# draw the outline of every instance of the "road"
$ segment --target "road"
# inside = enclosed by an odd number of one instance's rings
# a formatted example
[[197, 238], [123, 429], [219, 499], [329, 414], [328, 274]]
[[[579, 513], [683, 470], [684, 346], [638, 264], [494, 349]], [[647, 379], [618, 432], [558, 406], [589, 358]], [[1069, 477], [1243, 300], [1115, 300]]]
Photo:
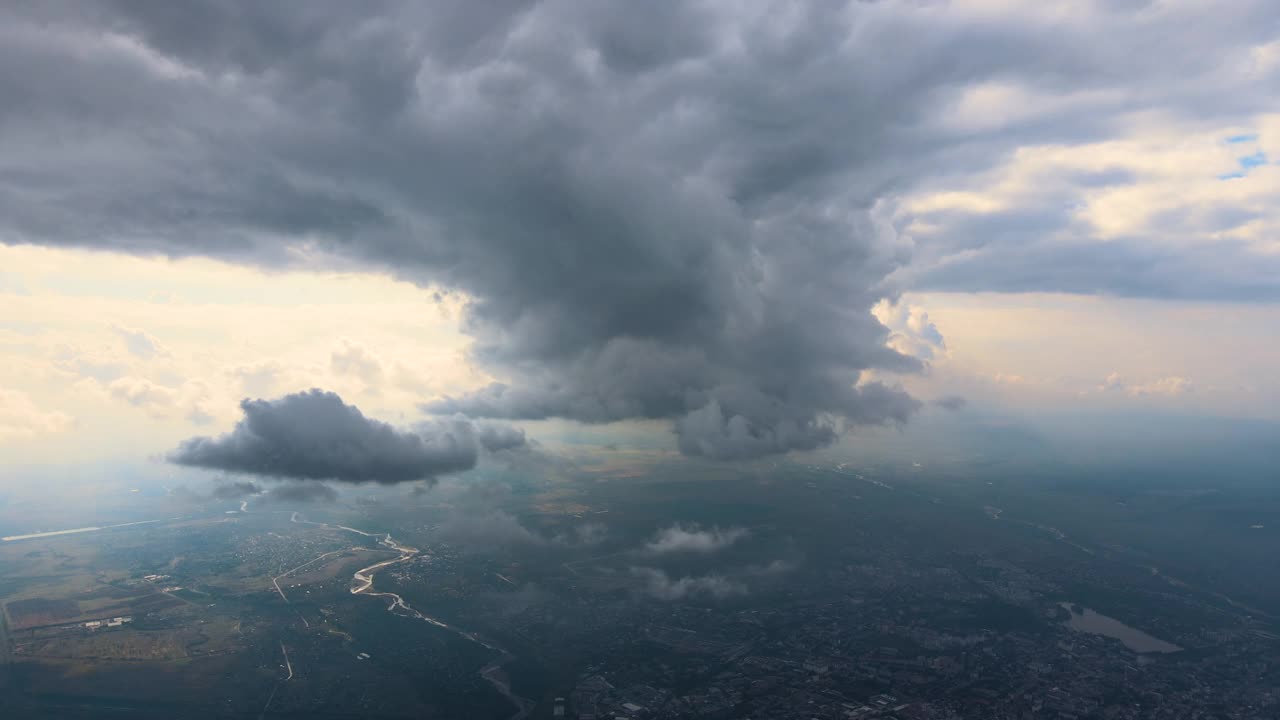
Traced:
[[259, 715], [259, 720], [263, 720], [278, 690], [281, 683], [289, 681], [293, 679], [294, 673], [285, 647], [281, 641], [280, 646], [286, 665], [288, 676], [282, 680], [276, 682], [270, 694]]
[[285, 661], [288, 674], [286, 681], [293, 680], [294, 674], [290, 660], [286, 648], [281, 641], [280, 646]]

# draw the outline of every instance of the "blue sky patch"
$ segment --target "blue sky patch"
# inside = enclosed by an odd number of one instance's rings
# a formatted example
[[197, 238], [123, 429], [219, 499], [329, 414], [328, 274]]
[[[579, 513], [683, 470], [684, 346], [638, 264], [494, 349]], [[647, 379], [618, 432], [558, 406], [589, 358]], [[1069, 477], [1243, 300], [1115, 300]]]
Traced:
[[1260, 151], [1251, 155], [1244, 156], [1237, 159], [1242, 169], [1248, 170], [1256, 167], [1260, 167], [1268, 164], [1268, 158], [1264, 152]]
[[1258, 134], [1242, 134], [1231, 136], [1226, 138], [1225, 142], [1229, 144], [1240, 144], [1244, 143], [1255, 142], [1258, 138]]

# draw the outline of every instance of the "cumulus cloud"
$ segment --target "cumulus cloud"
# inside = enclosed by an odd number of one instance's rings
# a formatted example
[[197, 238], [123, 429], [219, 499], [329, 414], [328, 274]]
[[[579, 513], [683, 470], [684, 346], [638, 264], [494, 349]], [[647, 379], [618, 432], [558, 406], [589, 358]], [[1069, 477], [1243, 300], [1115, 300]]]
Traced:
[[[895, 347], [873, 307], [904, 289], [1068, 292], [1241, 299], [1280, 298], [1280, 256], [1268, 249], [1280, 220], [1274, 201], [1279, 124], [1266, 89], [1280, 77], [1272, 0], [1237, 0], [1228, 14], [1197, 3], [1080, 2], [1062, 10], [1034, 0], [990, 3], [662, 3], [662, 8], [558, 0], [536, 3], [387, 3], [377, 14], [351, 4], [288, 4], [211, 1], [186, 3], [181, 14], [150, 4], [17, 4], [0, 11], [0, 68], [0, 93], [15, 99], [0, 111], [0, 230], [4, 241], [100, 247], [129, 252], [211, 256], [258, 265], [356, 266], [459, 292], [474, 363], [500, 382], [428, 404], [432, 412], [518, 419], [561, 417], [596, 423], [645, 417], [672, 419], [682, 452], [728, 460], [823, 446], [853, 425], [902, 422], [921, 406], [901, 389], [866, 381], [870, 373], [920, 371], [922, 354]], [[334, 371], [370, 378], [373, 367], [348, 353], [332, 359]], [[1222, 137], [1256, 135], [1250, 147], [1225, 147]]]
[[144, 331], [136, 329], [117, 326], [112, 326], [112, 330], [122, 339], [128, 352], [136, 357], [146, 360], [169, 354], [158, 340]]
[[420, 425], [413, 431], [399, 430], [386, 423], [364, 416], [357, 407], [345, 404], [337, 394], [314, 389], [273, 400], [243, 400], [240, 405], [244, 416], [230, 433], [217, 437], [194, 437], [183, 442], [168, 458], [175, 464], [265, 477], [354, 482], [400, 483], [474, 468], [480, 447], [474, 423], [464, 418], [441, 419]]
[[946, 353], [946, 345], [944, 337], [935, 324], [931, 321], [927, 312], [922, 309], [903, 302], [895, 303], [882, 302], [874, 308], [875, 315], [891, 330], [888, 344], [903, 353], [928, 362]]
[[1146, 382], [1133, 384], [1127, 381], [1118, 373], [1110, 373], [1099, 387], [1102, 391], [1121, 392], [1134, 397], [1146, 397], [1153, 396], [1176, 397], [1184, 394], [1191, 390], [1193, 386], [1192, 382], [1187, 378], [1179, 376], [1170, 376], [1158, 378]]
[[946, 410], [955, 411], [962, 410], [967, 406], [968, 402], [966, 398], [958, 395], [951, 395], [938, 398], [934, 400], [934, 404]]
[[745, 528], [735, 528], [721, 529], [717, 527], [703, 529], [696, 525], [688, 525], [675, 524], [659, 531], [656, 535], [645, 547], [647, 552], [657, 554], [679, 552], [711, 553], [728, 547], [750, 535], [749, 530]]
[[666, 571], [649, 567], [633, 567], [630, 572], [644, 583], [643, 593], [660, 600], [672, 601], [701, 596], [720, 599], [747, 594], [747, 587], [742, 583], [720, 575], [686, 576], [672, 578]]
[[60, 411], [44, 409], [37, 406], [26, 393], [0, 387], [0, 442], [17, 439], [29, 438], [44, 434], [61, 432], [71, 427], [74, 422], [71, 416]]

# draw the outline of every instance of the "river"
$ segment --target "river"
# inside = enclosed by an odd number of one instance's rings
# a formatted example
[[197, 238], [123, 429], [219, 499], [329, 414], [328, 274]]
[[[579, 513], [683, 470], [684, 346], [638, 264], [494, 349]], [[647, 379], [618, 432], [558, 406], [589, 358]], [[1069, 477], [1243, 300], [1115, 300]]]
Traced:
[[317, 525], [346, 531], [378, 539], [379, 544], [398, 553], [398, 557], [382, 561], [360, 569], [354, 573], [351, 593], [392, 599], [387, 609], [391, 613], [420, 620], [458, 635], [489, 650], [499, 653], [499, 657], [479, 670], [478, 674], [517, 708], [509, 720], [524, 720], [536, 705], [535, 701], [513, 693], [501, 670], [503, 666], [515, 660], [515, 655], [475, 634], [429, 616], [415, 609], [396, 593], [373, 590], [374, 572], [382, 568], [410, 560], [419, 553], [418, 549], [401, 545], [392, 539], [390, 533], [380, 534], [370, 533], [344, 526], [301, 520], [298, 512], [293, 512], [290, 520], [295, 523]]

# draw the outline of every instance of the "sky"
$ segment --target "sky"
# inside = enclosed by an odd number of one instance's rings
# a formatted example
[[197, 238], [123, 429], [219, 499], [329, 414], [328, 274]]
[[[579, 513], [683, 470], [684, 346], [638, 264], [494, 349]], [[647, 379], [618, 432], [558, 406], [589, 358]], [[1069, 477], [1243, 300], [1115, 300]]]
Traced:
[[465, 471], [485, 455], [588, 430], [603, 442], [661, 426], [671, 452], [714, 461], [745, 461], [838, 446], [853, 437], [936, 417], [1102, 413], [1280, 420], [1280, 167], [1280, 16], [1268, 0], [1173, 0], [809, 2], [457, 2], [428, 3], [38, 3], [0, 10], [0, 297], [0, 479], [34, 467], [155, 462], [260, 478], [392, 483]]

